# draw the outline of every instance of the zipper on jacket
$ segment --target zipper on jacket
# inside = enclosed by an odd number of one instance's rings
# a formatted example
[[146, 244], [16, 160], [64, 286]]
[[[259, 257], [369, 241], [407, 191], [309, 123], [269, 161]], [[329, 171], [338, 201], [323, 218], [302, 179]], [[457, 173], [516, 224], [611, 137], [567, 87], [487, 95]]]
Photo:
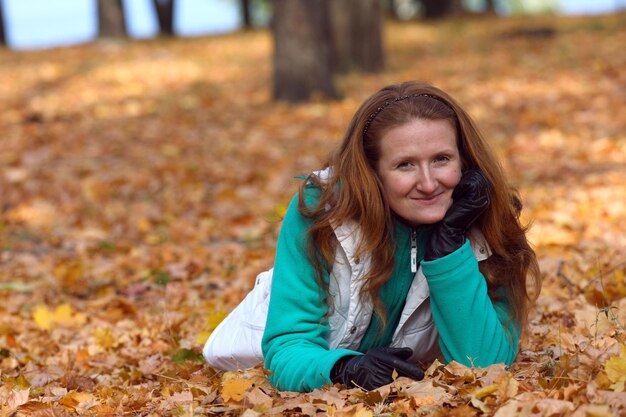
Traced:
[[415, 229], [411, 229], [411, 254], [410, 258], [411, 270], [412, 274], [417, 272], [417, 232]]

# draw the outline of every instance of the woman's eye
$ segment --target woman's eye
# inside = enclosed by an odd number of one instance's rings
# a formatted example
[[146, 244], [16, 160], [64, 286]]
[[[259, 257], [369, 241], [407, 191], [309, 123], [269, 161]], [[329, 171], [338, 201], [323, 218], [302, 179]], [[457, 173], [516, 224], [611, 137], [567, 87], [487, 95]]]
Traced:
[[399, 168], [403, 168], [408, 167], [412, 164], [410, 162], [406, 161], [400, 163], [396, 166]]
[[437, 156], [434, 160], [436, 162], [446, 162], [450, 160], [450, 157], [446, 155], [439, 155], [441, 156]]

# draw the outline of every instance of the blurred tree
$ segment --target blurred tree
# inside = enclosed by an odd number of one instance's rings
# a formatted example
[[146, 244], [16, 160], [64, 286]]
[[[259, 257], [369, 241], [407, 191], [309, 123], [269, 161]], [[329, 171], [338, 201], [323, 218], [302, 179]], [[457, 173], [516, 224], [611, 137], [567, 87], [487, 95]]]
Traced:
[[1, 0], [0, 1], [0, 46], [6, 46], [7, 44], [6, 37], [6, 33], [4, 21], [3, 5], [3, 1]]
[[421, 0], [422, 6], [423, 6], [422, 13], [422, 17], [425, 19], [436, 19], [445, 17], [450, 15], [459, 14], [463, 9], [462, 0]]
[[249, 29], [253, 27], [251, 12], [251, 4], [250, 0], [240, 0], [240, 7], [242, 15], [242, 20], [243, 26], [245, 29]]
[[173, 25], [174, 19], [174, 14], [175, 0], [153, 0], [153, 3], [157, 16], [160, 34], [167, 36], [174, 36], [174, 29]]
[[99, 37], [106, 38], [116, 38], [127, 37], [126, 23], [125, 21], [122, 0], [98, 0], [98, 21]]
[[268, 25], [271, 18], [272, 0], [237, 0], [237, 2], [241, 17], [241, 26], [244, 30], [251, 29], [255, 27], [263, 27]]
[[337, 95], [333, 80], [331, 33], [329, 14], [329, 0], [273, 0], [273, 10], [272, 29], [274, 41], [274, 98], [291, 102], [300, 102], [309, 100], [313, 94], [320, 94], [335, 98]]
[[384, 59], [382, 35], [382, 8], [379, 0], [331, 0], [330, 5], [330, 16], [332, 31], [334, 69], [340, 72], [345, 72], [355, 69], [370, 72], [381, 71], [384, 67]]

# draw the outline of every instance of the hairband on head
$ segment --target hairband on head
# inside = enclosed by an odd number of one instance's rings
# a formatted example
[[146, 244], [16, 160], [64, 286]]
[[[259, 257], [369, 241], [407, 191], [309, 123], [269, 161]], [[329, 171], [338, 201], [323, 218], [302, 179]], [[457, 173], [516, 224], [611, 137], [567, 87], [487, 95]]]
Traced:
[[430, 94], [423, 93], [419, 94], [404, 95], [389, 101], [386, 101], [371, 114], [368, 118], [365, 124], [363, 132], [363, 136], [365, 136], [372, 122], [379, 113], [389, 106], [399, 101], [405, 100], [410, 98], [423, 97], [428, 97], [434, 99], [443, 103], [439, 97]]

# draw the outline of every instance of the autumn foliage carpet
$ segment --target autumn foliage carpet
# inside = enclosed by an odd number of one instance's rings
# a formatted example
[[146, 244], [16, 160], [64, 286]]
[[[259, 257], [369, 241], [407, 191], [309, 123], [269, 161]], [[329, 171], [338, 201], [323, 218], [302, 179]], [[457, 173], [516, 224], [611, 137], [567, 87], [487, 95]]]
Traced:
[[[167, 415], [494, 416], [626, 416], [626, 280], [626, 14], [598, 17], [471, 18], [432, 24], [387, 24], [387, 70], [379, 74], [349, 74], [336, 79], [344, 98], [295, 106], [271, 102], [271, 38], [266, 30], [205, 38], [95, 44], [37, 52], [0, 52], [0, 416], [133, 415]], [[426, 80], [450, 92], [468, 108], [501, 154], [506, 169], [525, 200], [525, 221], [532, 222], [530, 237], [540, 257], [544, 284], [532, 316], [529, 335], [514, 366], [473, 369], [456, 364], [433, 364], [421, 383], [402, 379], [371, 393], [331, 386], [308, 394], [277, 392], [267, 384], [260, 368], [238, 373], [218, 373], [203, 364], [199, 351], [210, 331], [244, 297], [259, 272], [271, 266], [281, 215], [299, 183], [293, 176], [316, 170], [339, 139], [358, 103], [381, 86], [405, 79]]]

